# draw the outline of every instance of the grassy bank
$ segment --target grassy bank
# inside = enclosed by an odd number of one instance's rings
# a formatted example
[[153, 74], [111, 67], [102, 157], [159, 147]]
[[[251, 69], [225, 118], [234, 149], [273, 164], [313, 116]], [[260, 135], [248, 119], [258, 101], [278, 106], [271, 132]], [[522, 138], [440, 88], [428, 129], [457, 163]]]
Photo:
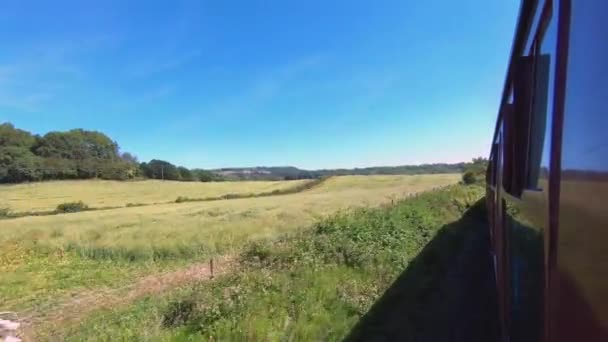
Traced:
[[137, 302], [133, 307], [100, 312], [85, 323], [67, 332], [66, 339], [79, 340], [91, 335], [108, 340], [116, 339], [153, 338], [175, 340], [339, 340], [349, 335], [355, 339], [379, 323], [369, 315], [373, 304], [386, 295], [385, 291], [398, 285], [399, 300], [406, 304], [399, 308], [399, 325], [413, 336], [417, 331], [430, 328], [429, 315], [433, 315], [439, 305], [434, 298], [447, 271], [454, 264], [468, 237], [478, 229], [482, 229], [483, 206], [481, 202], [482, 188], [456, 185], [375, 208], [363, 208], [344, 211], [319, 221], [311, 229], [273, 240], [252, 242], [241, 255], [239, 270], [218, 280], [178, 291], [161, 298], [150, 298]]

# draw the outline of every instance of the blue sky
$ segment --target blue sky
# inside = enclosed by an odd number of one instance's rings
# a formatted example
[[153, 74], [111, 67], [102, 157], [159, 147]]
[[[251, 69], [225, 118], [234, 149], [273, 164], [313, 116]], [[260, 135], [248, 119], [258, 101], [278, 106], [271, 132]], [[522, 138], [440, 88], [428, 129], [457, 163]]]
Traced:
[[507, 65], [519, 5], [517, 1], [446, 0], [442, 1], [325, 1], [27, 1], [5, 0], [0, 5], [0, 119], [36, 133], [77, 128], [103, 131], [117, 141], [123, 150], [135, 153], [141, 160], [158, 158], [189, 167], [210, 167], [275, 165], [291, 165], [308, 168], [370, 166], [464, 161], [480, 155], [487, 155]]

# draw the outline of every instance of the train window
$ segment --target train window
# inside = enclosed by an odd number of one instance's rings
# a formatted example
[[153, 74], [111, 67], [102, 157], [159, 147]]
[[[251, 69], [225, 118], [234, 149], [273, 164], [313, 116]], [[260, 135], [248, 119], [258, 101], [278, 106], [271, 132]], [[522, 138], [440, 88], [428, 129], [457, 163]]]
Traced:
[[[545, 112], [547, 113], [544, 124], [545, 128], [544, 136], [537, 138], [542, 141], [542, 146], [539, 150], [540, 154], [540, 168], [536, 179], [530, 179], [529, 184], [538, 188], [547, 190], [548, 186], [548, 181], [550, 167], [552, 136], [551, 131], [553, 119], [553, 113], [554, 91], [553, 86], [555, 78], [556, 60], [555, 55], [557, 47], [557, 20], [553, 19], [549, 23], [541, 40], [537, 48], [538, 54], [543, 55], [545, 60], [547, 70], [546, 77], [547, 90], [546, 94], [547, 98]], [[540, 72], [542, 67], [536, 68]]]
[[514, 110], [513, 111], [514, 105], [510, 104], [504, 104], [501, 110], [501, 115], [503, 122], [503, 133], [504, 143], [502, 146], [503, 150], [502, 152], [504, 164], [503, 165], [503, 169], [502, 185], [506, 192], [512, 193], [513, 189], [513, 180], [515, 176], [514, 172], [516, 168], [514, 158], [516, 154], [514, 134], [514, 126], [513, 122]]
[[512, 124], [512, 142], [513, 148], [512, 175], [510, 193], [515, 196], [520, 196], [525, 184], [525, 178], [528, 161], [528, 149], [530, 142], [529, 136], [531, 120], [531, 110], [534, 93], [534, 56], [522, 56], [515, 63], [514, 91], [515, 100], [513, 105]]
[[[544, 273], [546, 248], [544, 244], [546, 236], [544, 218], [546, 213], [542, 204], [548, 193], [531, 195], [520, 202], [512, 201], [507, 206], [506, 229], [508, 238], [510, 290], [510, 337], [512, 341], [539, 341], [543, 335], [545, 320], [545, 303], [544, 290], [546, 273]], [[551, 130], [553, 119], [553, 91], [557, 29], [557, 17], [552, 9], [553, 1], [546, 1], [536, 32], [530, 32], [536, 39], [530, 46], [527, 59], [529, 64], [522, 68], [531, 79], [527, 85], [530, 91], [529, 106], [525, 113], [525, 121], [515, 127], [521, 135], [521, 154], [525, 156], [525, 166], [520, 190], [547, 190], [546, 174], [549, 169], [552, 142]]]
[[526, 188], [534, 190], [538, 189], [538, 182], [540, 173], [543, 143], [546, 131], [549, 73], [549, 69], [551, 61], [551, 55], [540, 53], [540, 49], [536, 48], [534, 71], [535, 76], [534, 83], [534, 95], [530, 117], [530, 123], [527, 170], [526, 184]]
[[496, 175], [497, 169], [497, 165], [496, 167], [497, 162], [498, 144], [499, 143], [495, 142], [492, 145], [491, 155], [489, 164], [488, 169], [487, 181], [491, 186], [496, 187], [497, 179]]
[[[521, 196], [524, 189], [538, 190], [538, 181], [541, 169], [541, 164], [546, 127], [549, 75], [551, 59], [550, 54], [542, 53], [538, 40], [531, 44], [530, 56], [520, 56], [513, 64], [513, 105], [509, 116], [504, 116], [507, 131], [505, 145], [505, 171], [508, 175], [504, 180], [503, 185], [508, 193], [517, 197]], [[541, 22], [538, 26], [539, 32], [536, 39], [541, 39], [546, 25]], [[548, 20], [548, 15], [539, 20], [544, 21]]]
[[543, 1], [538, 1], [535, 5], [535, 13], [534, 18], [530, 31], [532, 34], [530, 35], [530, 39], [527, 40], [525, 51], [530, 51], [534, 42], [533, 36], [534, 37], [533, 33], [537, 32], [541, 24], [539, 23], [541, 22], [542, 10], [538, 10], [543, 8], [544, 3], [541, 2]]

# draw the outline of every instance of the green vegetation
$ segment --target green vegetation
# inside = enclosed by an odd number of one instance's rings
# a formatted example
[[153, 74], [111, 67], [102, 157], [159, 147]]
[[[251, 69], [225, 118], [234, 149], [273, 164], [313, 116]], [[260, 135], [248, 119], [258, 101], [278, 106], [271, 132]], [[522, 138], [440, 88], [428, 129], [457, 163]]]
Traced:
[[176, 291], [163, 297], [145, 298], [129, 308], [120, 308], [99, 312], [81, 325], [74, 327], [63, 337], [69, 340], [78, 340], [94, 335], [101, 339], [127, 340], [137, 338], [188, 340], [338, 340], [350, 334], [365, 334], [365, 324], [382, 324], [364, 316], [389, 287], [394, 292], [397, 283], [397, 296], [403, 305], [399, 306], [397, 324], [412, 336], [421, 329], [432, 329], [432, 320], [442, 304], [432, 298], [441, 286], [442, 277], [455, 261], [455, 257], [463, 247], [468, 236], [480, 228], [483, 212], [481, 187], [456, 185], [376, 208], [362, 208], [343, 211], [319, 221], [309, 229], [276, 239], [251, 242], [241, 255], [237, 270], [219, 279]]
[[10, 123], [0, 124], [0, 182], [9, 183], [55, 179], [80, 179], [93, 178], [116, 179], [128, 179], [137, 176], [138, 167], [132, 156], [127, 153], [120, 153], [118, 145], [107, 136], [99, 132], [76, 129], [65, 132], [49, 132], [43, 136], [33, 135], [26, 131], [14, 128]]
[[[76, 202], [80, 200], [89, 205], [93, 199], [104, 200], [95, 206], [123, 202], [122, 208], [107, 210], [87, 210], [68, 214], [7, 219], [2, 221], [3, 233], [0, 237], [3, 252], [0, 256], [0, 296], [3, 300], [3, 309], [44, 315], [54, 307], [64, 308], [63, 304], [88, 293], [96, 294], [140, 283], [143, 276], [157, 277], [162, 272], [179, 272], [172, 280], [193, 275], [184, 269], [201, 263], [205, 266], [210, 257], [239, 255], [251, 241], [273, 241], [286, 233], [296, 235], [327, 215], [349, 208], [375, 206], [390, 203], [397, 198], [410, 196], [423, 191], [456, 183], [460, 175], [452, 174], [407, 176], [347, 176], [311, 181], [190, 183], [151, 181], [139, 182], [83, 181], [66, 181], [6, 186], [8, 198], [16, 198], [14, 191], [29, 190], [41, 195], [47, 187], [49, 196], [39, 199], [46, 205], [52, 204], [56, 194], [60, 192], [62, 201]], [[206, 188], [220, 186], [217, 190], [228, 194], [242, 186], [244, 191], [251, 186], [267, 196], [175, 204], [153, 204], [161, 186], [175, 187], [163, 195], [184, 192], [185, 186]], [[116, 198], [105, 192], [112, 184], [121, 189]], [[91, 305], [85, 305], [89, 312], [100, 309], [98, 301], [93, 301]], [[135, 294], [122, 305], [116, 307], [124, 307], [142, 295]], [[82, 310], [73, 307], [61, 309], [68, 313]], [[144, 206], [138, 205], [137, 197], [149, 204]], [[260, 243], [260, 247], [268, 247], [270, 243]], [[27, 205], [37, 205], [33, 198]], [[72, 192], [71, 184], [79, 185]]]
[[70, 202], [59, 204], [57, 207], [56, 212], [61, 213], [71, 213], [83, 211], [88, 209], [88, 207], [85, 203], [81, 201], [76, 201], [78, 202]]
[[274, 180], [283, 179], [287, 180], [304, 179], [309, 179], [334, 176], [357, 175], [406, 175], [429, 174], [454, 173], [460, 173], [466, 167], [467, 163], [457, 163], [453, 164], [438, 163], [434, 164], [374, 167], [347, 169], [336, 169], [306, 170], [288, 166], [284, 167], [264, 167], [242, 168], [224, 168], [213, 171], [228, 180]]
[[16, 183], [46, 180], [89, 179], [127, 180], [142, 178], [181, 181], [198, 181], [205, 182], [231, 180], [285, 180], [308, 179], [348, 175], [404, 175], [450, 173], [459, 173], [470, 164], [465, 163], [447, 164], [442, 163], [432, 164], [342, 169], [304, 170], [289, 166], [281, 167], [226, 168], [214, 170], [190, 169], [163, 160], [153, 159], [148, 162], [139, 163], [133, 154], [120, 151], [119, 145], [108, 136], [100, 132], [75, 129], [64, 132], [50, 132], [41, 136], [16, 128], [10, 123], [0, 124], [0, 183]]
[[485, 182], [486, 178], [486, 172], [488, 165], [488, 160], [484, 158], [480, 157], [478, 158], [474, 158], [472, 162], [467, 164], [464, 170], [462, 177], [462, 182], [467, 185], [476, 184], [481, 184]]
[[50, 132], [42, 136], [34, 135], [27, 131], [18, 129], [9, 123], [0, 124], [0, 183], [14, 183], [47, 180], [76, 179], [89, 179], [98, 178], [102, 179], [123, 180], [144, 177], [155, 179], [177, 180], [184, 181], [210, 181], [223, 180], [219, 175], [203, 170], [190, 170], [184, 167], [177, 167], [166, 161], [156, 160], [140, 164], [135, 156], [129, 153], [121, 153], [118, 144], [106, 135], [100, 132], [75, 129], [64, 132]]

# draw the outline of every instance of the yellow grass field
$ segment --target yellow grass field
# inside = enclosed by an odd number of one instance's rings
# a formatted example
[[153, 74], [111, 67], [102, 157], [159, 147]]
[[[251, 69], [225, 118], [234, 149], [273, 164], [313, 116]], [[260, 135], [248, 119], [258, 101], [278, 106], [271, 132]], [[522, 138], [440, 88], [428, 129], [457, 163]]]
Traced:
[[[415, 193], [455, 183], [461, 178], [456, 174], [393, 176], [353, 176], [333, 177], [313, 188], [302, 192], [285, 195], [200, 202], [173, 203], [45, 216], [31, 216], [1, 220], [0, 246], [4, 252], [0, 259], [0, 298], [10, 303], [3, 307], [0, 299], [0, 309], [32, 306], [63, 294], [99, 288], [113, 288], [147, 274], [183, 266], [216, 255], [229, 255], [235, 253], [249, 241], [262, 238], [272, 238], [281, 234], [307, 228], [319, 217], [353, 206], [374, 206]], [[171, 183], [180, 186], [208, 187], [220, 186], [234, 193], [240, 184], [252, 191], [252, 184], [247, 182], [213, 184]], [[265, 188], [292, 186], [290, 182], [259, 182], [260, 189]], [[92, 188], [81, 191], [61, 201], [83, 199], [81, 193], [87, 193], [90, 202], [94, 197]], [[125, 187], [140, 187], [139, 183], [124, 183]], [[123, 195], [123, 201], [142, 201]], [[166, 190], [174, 198], [180, 191]], [[39, 184], [44, 187], [59, 183]], [[148, 201], [156, 195], [148, 193]], [[123, 194], [130, 192], [124, 188]]]
[[129, 203], [140, 204], [164, 203], [176, 200], [178, 196], [193, 198], [215, 197], [228, 194], [255, 194], [294, 187], [309, 180], [280, 181], [210, 182], [206, 183], [150, 180], [129, 182], [98, 180], [80, 180], [78, 181], [54, 181], [38, 183], [0, 186], [0, 208], [6, 208], [15, 212], [35, 212], [55, 209], [58, 204], [73, 201], [82, 201], [90, 207], [107, 207], [124, 206]]

